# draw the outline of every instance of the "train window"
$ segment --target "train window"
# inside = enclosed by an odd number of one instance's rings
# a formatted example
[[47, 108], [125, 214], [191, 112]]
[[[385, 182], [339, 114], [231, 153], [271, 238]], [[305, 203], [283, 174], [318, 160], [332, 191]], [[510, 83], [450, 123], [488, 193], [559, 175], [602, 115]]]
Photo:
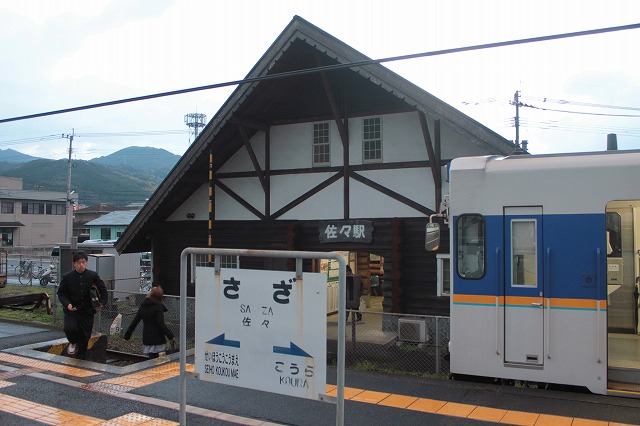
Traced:
[[621, 240], [622, 220], [620, 214], [617, 212], [606, 212], [605, 218], [606, 218], [607, 247], [607, 257], [621, 257], [622, 249]]
[[457, 223], [457, 250], [456, 254], [457, 264], [457, 272], [460, 277], [468, 279], [478, 279], [484, 277], [485, 267], [485, 224], [483, 216], [476, 214], [466, 214], [459, 217]]
[[511, 222], [511, 256], [512, 262], [511, 269], [512, 281], [511, 286], [522, 286], [537, 287], [537, 223], [535, 219], [513, 219]]

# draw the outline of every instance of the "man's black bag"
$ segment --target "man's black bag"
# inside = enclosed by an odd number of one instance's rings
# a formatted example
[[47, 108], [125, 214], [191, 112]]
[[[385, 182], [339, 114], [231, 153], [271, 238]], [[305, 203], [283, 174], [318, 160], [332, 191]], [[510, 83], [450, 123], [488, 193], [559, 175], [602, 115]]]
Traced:
[[91, 303], [94, 309], [99, 309], [103, 306], [102, 305], [100, 301], [100, 294], [98, 288], [96, 284], [92, 284], [91, 288], [90, 289], [90, 293]]

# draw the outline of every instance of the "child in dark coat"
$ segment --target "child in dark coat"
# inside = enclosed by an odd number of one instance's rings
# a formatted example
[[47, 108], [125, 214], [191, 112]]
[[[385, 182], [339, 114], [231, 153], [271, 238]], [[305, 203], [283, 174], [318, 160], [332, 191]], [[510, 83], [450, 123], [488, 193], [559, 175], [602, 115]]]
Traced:
[[125, 340], [129, 340], [133, 332], [141, 320], [143, 321], [143, 353], [148, 354], [150, 358], [157, 358], [160, 352], [166, 351], [166, 341], [165, 336], [172, 340], [174, 336], [173, 332], [167, 327], [164, 321], [164, 312], [168, 310], [161, 302], [163, 298], [163, 291], [160, 285], [152, 288], [139, 308], [137, 314], [123, 336]]

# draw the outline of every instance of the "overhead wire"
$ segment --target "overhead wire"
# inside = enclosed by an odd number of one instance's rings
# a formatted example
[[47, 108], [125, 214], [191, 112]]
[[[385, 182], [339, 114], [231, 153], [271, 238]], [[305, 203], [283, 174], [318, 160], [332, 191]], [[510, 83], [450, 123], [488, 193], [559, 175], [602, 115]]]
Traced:
[[576, 37], [636, 29], [640, 28], [640, 23], [575, 32], [498, 42], [455, 48], [375, 59], [329, 65], [273, 74], [257, 77], [253, 77], [196, 87], [110, 101], [20, 116], [0, 119], [0, 124], [4, 123], [73, 112], [165, 97], [225, 87], [303, 75], [347, 68], [356, 68], [396, 61], [428, 57], [508, 46]]
[[571, 105], [591, 107], [599, 108], [616, 109], [625, 110], [640, 111], [640, 107], [617, 106], [611, 105], [591, 103], [575, 101], [557, 99], [553, 99], [545, 97], [535, 97], [525, 96], [520, 99], [527, 100], [540, 101], [546, 103], [556, 103], [566, 105]]

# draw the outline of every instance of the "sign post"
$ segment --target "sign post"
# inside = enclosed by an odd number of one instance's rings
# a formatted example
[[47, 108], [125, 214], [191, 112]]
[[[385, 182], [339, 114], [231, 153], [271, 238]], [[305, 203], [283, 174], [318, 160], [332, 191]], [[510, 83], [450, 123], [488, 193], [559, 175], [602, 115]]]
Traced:
[[[199, 248], [186, 248], [181, 255], [180, 308], [180, 425], [186, 425], [186, 351], [187, 268], [189, 255], [215, 255], [215, 268], [196, 267], [196, 330], [195, 369], [198, 379], [311, 399], [330, 400], [325, 396], [326, 388], [326, 319], [327, 287], [325, 274], [302, 272], [302, 259], [333, 259], [339, 262], [338, 360], [337, 373], [336, 425], [344, 425], [345, 300], [346, 260], [337, 253]], [[219, 268], [220, 255], [287, 258], [296, 258], [296, 272]]]

